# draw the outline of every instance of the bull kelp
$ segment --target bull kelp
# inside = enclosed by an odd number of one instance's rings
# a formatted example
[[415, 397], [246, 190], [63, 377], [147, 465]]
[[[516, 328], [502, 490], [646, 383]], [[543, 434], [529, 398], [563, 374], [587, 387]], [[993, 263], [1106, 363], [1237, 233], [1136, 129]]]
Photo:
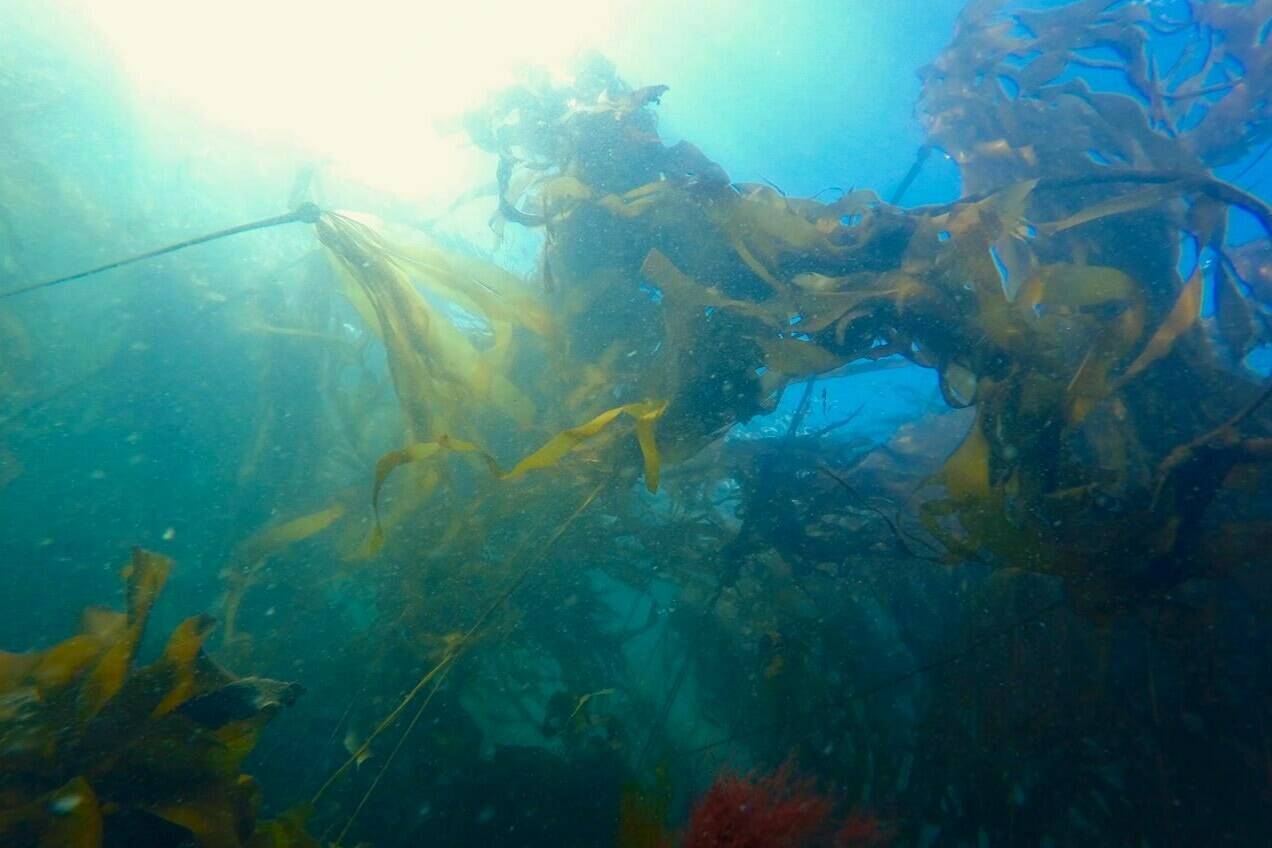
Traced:
[[[657, 118], [678, 87], [629, 84], [610, 60], [585, 54], [563, 75], [531, 67], [453, 124], [481, 156], [489, 179], [428, 212], [344, 187], [359, 209], [336, 209], [318, 167], [295, 182], [288, 211], [213, 224], [159, 219], [136, 236], [152, 205], [109, 213], [105, 188], [60, 173], [33, 117], [2, 126], [14, 139], [0, 170], [0, 471], [16, 607], [4, 636], [29, 652], [0, 655], [0, 835], [18, 845], [511, 845], [732, 846], [1264, 844], [1272, 837], [1272, 582], [1271, 207], [1265, 197], [1272, 160], [1272, 2], [971, 2], [944, 48], [919, 74], [917, 157], [900, 183], [791, 195], [766, 178], [740, 182], [689, 140], [665, 141]], [[89, 606], [115, 589], [98, 564], [134, 542], [178, 557], [136, 549], [125, 571], [125, 613]], [[86, 606], [77, 635], [60, 642], [16, 606]], [[905, 205], [933, 168], [957, 169], [959, 191], [939, 203]], [[82, 268], [34, 267], [55, 219]], [[0, 59], [25, 92], [70, 90], [38, 65]], [[174, 610], [166, 644], [145, 637], [172, 571]], [[124, 264], [78, 240], [115, 244]]]

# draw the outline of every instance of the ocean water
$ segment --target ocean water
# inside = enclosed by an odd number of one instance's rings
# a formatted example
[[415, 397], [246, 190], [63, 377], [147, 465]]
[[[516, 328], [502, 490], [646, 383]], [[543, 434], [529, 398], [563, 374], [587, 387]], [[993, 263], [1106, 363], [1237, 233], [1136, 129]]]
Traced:
[[471, 4], [441, 12], [383, 0], [361, 6], [0, 0], [0, 846], [717, 846], [1264, 845], [1272, 838], [1272, 247], [1272, 2], [957, 0]]

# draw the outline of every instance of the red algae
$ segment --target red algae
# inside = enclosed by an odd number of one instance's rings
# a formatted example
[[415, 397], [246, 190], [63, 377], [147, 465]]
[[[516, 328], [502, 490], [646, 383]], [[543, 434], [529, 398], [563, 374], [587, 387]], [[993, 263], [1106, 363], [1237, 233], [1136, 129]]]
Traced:
[[829, 821], [833, 806], [832, 801], [815, 790], [812, 781], [795, 779], [790, 766], [786, 765], [771, 775], [758, 779], [722, 774], [694, 808], [684, 835], [683, 848], [799, 848], [813, 845], [828, 834], [833, 826]]
[[693, 809], [681, 843], [682, 848], [836, 848], [881, 848], [891, 843], [895, 833], [891, 826], [869, 810], [855, 809], [837, 827], [831, 816], [835, 805], [831, 798], [816, 791], [814, 780], [795, 777], [792, 764], [788, 763], [772, 774], [758, 778], [722, 773]]
[[866, 810], [856, 809], [843, 822], [834, 837], [833, 844], [836, 848], [879, 848], [891, 844], [894, 833], [893, 829], [876, 815]]

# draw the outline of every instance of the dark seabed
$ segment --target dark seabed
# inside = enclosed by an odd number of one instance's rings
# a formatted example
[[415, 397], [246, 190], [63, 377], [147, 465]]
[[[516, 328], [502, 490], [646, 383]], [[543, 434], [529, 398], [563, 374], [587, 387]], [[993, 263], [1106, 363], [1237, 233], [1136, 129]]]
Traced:
[[0, 847], [518, 846], [861, 848], [868, 846], [1256, 846], [1272, 839], [1272, 0], [874, 0], [779, 3], [469, 3], [442, 13], [420, 4], [178, 3], [0, 0], [0, 647], [0, 794]]

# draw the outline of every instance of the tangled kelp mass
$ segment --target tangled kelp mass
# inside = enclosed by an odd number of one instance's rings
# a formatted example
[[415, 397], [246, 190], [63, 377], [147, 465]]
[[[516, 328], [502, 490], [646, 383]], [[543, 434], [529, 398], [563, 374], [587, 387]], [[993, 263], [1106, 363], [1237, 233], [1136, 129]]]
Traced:
[[[493, 183], [421, 225], [302, 205], [276, 242], [225, 247], [252, 257], [250, 283], [220, 295], [194, 258], [178, 258], [162, 272], [177, 314], [242, 349], [211, 367], [194, 339], [162, 406], [112, 412], [109, 396], [145, 375], [145, 295], [86, 280], [87, 306], [125, 314], [92, 353], [59, 361], [48, 338], [62, 288], [0, 301], [0, 487], [51, 505], [81, 497], [82, 488], [33, 496], [51, 464], [48, 432], [69, 426], [79, 440], [122, 429], [131, 445], [182, 432], [215, 533], [196, 547], [208, 614], [186, 620], [147, 666], [133, 662], [169, 562], [138, 551], [127, 575], [127, 614], [86, 611], [80, 636], [31, 654], [0, 656], [0, 831], [20, 844], [477, 845], [1263, 844], [1272, 834], [1268, 574], [1272, 393], [1264, 357], [1270, 338], [1272, 210], [1252, 182], [1272, 139], [1272, 3], [1126, 4], [1084, 0], [1037, 10], [999, 2], [970, 2], [946, 50], [922, 72], [920, 161], [896, 192], [854, 189], [798, 199], [767, 183], [740, 183], [690, 142], [663, 143], [656, 115], [667, 86], [629, 87], [606, 59], [582, 59], [568, 80], [533, 71], [465, 117], [464, 131], [490, 158]], [[958, 164], [963, 196], [939, 205], [904, 207], [905, 191], [936, 150]], [[74, 208], [72, 190], [15, 151], [2, 173], [6, 209], [41, 191]], [[31, 561], [61, 555], [67, 521], [32, 518]], [[485, 198], [496, 248], [484, 250], [449, 224]], [[6, 292], [29, 277], [16, 224], [4, 232]], [[124, 545], [124, 526], [101, 521], [106, 545]], [[292, 701], [246, 763], [265, 721]], [[205, 651], [257, 676], [230, 676]]]

